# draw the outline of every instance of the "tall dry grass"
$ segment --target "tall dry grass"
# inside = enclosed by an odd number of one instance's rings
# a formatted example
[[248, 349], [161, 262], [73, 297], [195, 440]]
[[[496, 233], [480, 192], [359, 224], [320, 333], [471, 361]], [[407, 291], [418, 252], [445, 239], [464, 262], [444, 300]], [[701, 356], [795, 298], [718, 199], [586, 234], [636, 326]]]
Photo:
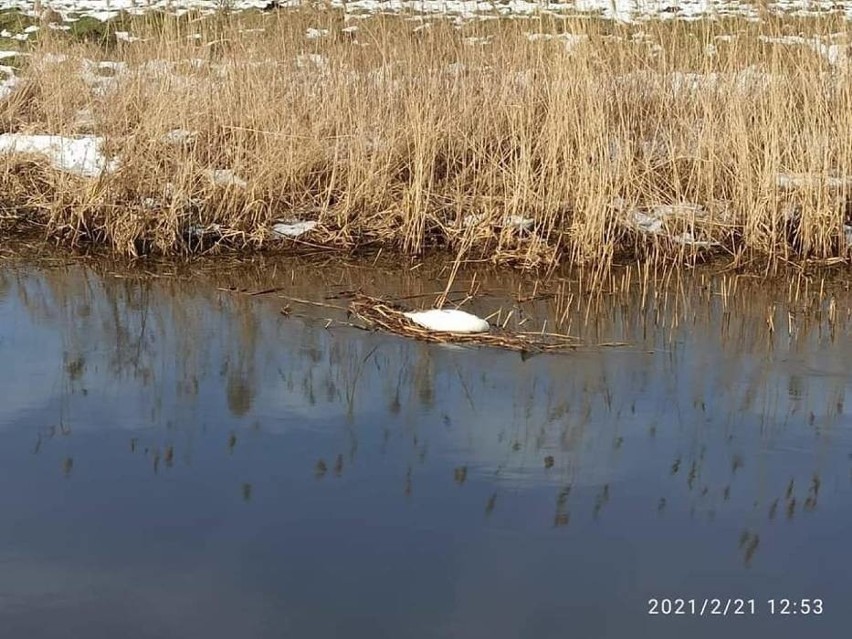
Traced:
[[[439, 248], [461, 260], [489, 260], [533, 266], [561, 263], [607, 265], [620, 260], [696, 260], [713, 254], [769, 266], [797, 260], [840, 262], [848, 259], [849, 190], [852, 186], [852, 86], [847, 62], [848, 24], [837, 17], [799, 19], [770, 17], [759, 23], [730, 19], [625, 25], [587, 18], [476, 21], [458, 25], [449, 20], [381, 16], [345, 22], [342, 12], [307, 10], [141, 20], [135, 31], [146, 40], [109, 48], [73, 42], [58, 33], [46, 33], [31, 56], [22, 82], [0, 108], [0, 125], [5, 132], [104, 135], [107, 149], [120, 158], [120, 170], [93, 180], [56, 171], [36, 156], [0, 155], [2, 204], [18, 221], [75, 245], [93, 242], [126, 254], [190, 252], [220, 247], [252, 250], [281, 244], [268, 230], [279, 219], [318, 220], [319, 226], [297, 243], [352, 249], [388, 249], [411, 255]], [[210, 169], [231, 169], [246, 185], [215, 184]], [[174, 144], [163, 137], [176, 128], [194, 132], [190, 141]], [[122, 62], [122, 68], [97, 68], [83, 60]], [[306, 39], [308, 28], [328, 29], [326, 37]], [[558, 36], [530, 40], [529, 32]], [[801, 35], [799, 43], [777, 39]]]

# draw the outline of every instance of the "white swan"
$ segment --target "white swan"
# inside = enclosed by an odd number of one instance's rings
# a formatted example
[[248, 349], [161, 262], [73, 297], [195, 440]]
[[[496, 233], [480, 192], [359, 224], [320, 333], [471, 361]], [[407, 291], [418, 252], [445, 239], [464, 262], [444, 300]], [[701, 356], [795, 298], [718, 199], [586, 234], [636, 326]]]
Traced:
[[457, 333], [480, 333], [490, 331], [490, 326], [487, 321], [465, 311], [449, 309], [433, 309], [426, 311], [407, 312], [403, 314], [410, 320], [421, 327], [434, 331]]

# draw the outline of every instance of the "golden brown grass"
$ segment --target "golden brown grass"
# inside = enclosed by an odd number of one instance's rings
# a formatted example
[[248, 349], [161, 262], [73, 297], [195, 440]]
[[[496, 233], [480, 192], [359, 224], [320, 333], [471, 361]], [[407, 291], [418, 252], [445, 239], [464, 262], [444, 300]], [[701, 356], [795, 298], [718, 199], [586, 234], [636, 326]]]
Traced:
[[[320, 226], [294, 243], [353, 249], [385, 249], [413, 255], [440, 248], [459, 260], [509, 262], [525, 267], [571, 263], [605, 267], [623, 259], [692, 261], [715, 255], [772, 265], [805, 259], [831, 263], [848, 261], [849, 190], [852, 185], [852, 84], [847, 63], [848, 26], [838, 18], [657, 22], [623, 25], [585, 18], [482, 21], [456, 27], [451, 21], [429, 18], [430, 28], [414, 30], [422, 21], [384, 16], [344, 22], [342, 12], [304, 9], [263, 16], [255, 13], [140, 21], [135, 28], [147, 40], [106, 49], [46, 33], [34, 51], [20, 86], [0, 107], [3, 132], [104, 135], [107, 149], [121, 158], [120, 170], [93, 180], [58, 172], [36, 157], [0, 155], [0, 185], [6, 233], [34, 225], [72, 245], [96, 242], [123, 254], [184, 253], [221, 248], [247, 250], [294, 245], [269, 233], [275, 220], [317, 220]], [[216, 184], [209, 171], [230, 168], [246, 186]], [[126, 70], [91, 67], [82, 75], [83, 60], [124, 62]], [[192, 139], [176, 145], [163, 139], [174, 128], [193, 131]], [[527, 33], [571, 34], [570, 38], [529, 40]], [[307, 28], [328, 29], [327, 37], [306, 39]], [[804, 36], [800, 44], [776, 40], [789, 35]], [[640, 226], [658, 220], [653, 233]]]

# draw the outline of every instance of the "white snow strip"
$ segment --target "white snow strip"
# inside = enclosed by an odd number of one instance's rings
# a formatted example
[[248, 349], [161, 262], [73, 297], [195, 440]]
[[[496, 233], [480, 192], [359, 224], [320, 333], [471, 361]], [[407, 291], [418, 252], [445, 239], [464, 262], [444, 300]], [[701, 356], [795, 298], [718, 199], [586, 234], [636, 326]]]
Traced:
[[[667, 220], [676, 218], [692, 220], [706, 215], [706, 210], [700, 205], [689, 203], [680, 203], [678, 204], [664, 205], [660, 204], [650, 206], [643, 210], [635, 209], [628, 212], [628, 219], [633, 226], [641, 232], [649, 234], [661, 234], [664, 229], [664, 225]], [[676, 238], [671, 238], [675, 241], [681, 241], [681, 243], [695, 243], [695, 239], [689, 241], [686, 233]], [[613, 201], [613, 206], [619, 210], [623, 210], [625, 203], [620, 198]]]
[[329, 29], [308, 28], [305, 35], [306, 39], [313, 40], [323, 38], [329, 35]]
[[773, 44], [803, 45], [808, 47], [818, 54], [826, 59], [831, 66], [846, 66], [847, 62], [847, 46], [839, 44], [826, 44], [818, 37], [807, 38], [800, 36], [780, 36], [774, 37], [761, 35], [757, 38], [764, 43]]
[[692, 232], [685, 232], [677, 236], [673, 236], [671, 239], [674, 243], [697, 248], [709, 248], [719, 246], [718, 242], [703, 240], [696, 240]]
[[799, 173], [781, 173], [777, 175], [776, 181], [777, 187], [783, 189], [810, 188], [819, 187], [823, 185], [832, 188], [842, 188], [848, 186], [852, 186], [852, 177], [840, 177]]
[[117, 40], [126, 42], [130, 43], [142, 40], [141, 38], [136, 36], [131, 35], [129, 32], [123, 31], [116, 31], [115, 36]]
[[[345, 20], [361, 19], [373, 15], [387, 13], [419, 17], [429, 15], [450, 15], [460, 22], [476, 20], [496, 19], [501, 16], [529, 17], [537, 14], [563, 16], [581, 14], [592, 14], [621, 22], [634, 23], [653, 18], [671, 20], [693, 20], [705, 17], [741, 16], [754, 20], [760, 19], [756, 3], [740, 0], [578, 0], [568, 3], [542, 2], [538, 0], [502, 0], [498, 3], [486, 0], [328, 0], [331, 7], [345, 10]], [[208, 15], [216, 11], [222, 4], [221, 0], [145, 0], [144, 4], [137, 0], [50, 0], [50, 10], [92, 17], [104, 21], [117, 16], [121, 10], [137, 16], [152, 10], [160, 10], [179, 16], [194, 8]], [[832, 11], [852, 18], [852, 3], [844, 1], [820, 0], [775, 0], [760, 9], [774, 14], [785, 13], [804, 16]], [[231, 10], [262, 9], [267, 5], [267, 0], [228, 0], [227, 5]], [[29, 8], [29, 15], [33, 15], [31, 2], [20, 0], [0, 0], [0, 7]], [[278, 5], [281, 9], [299, 6], [303, 0], [279, 0]]]
[[72, 138], [53, 135], [29, 135], [8, 133], [0, 135], [0, 153], [38, 154], [47, 157], [56, 169], [88, 177], [95, 177], [115, 171], [118, 167], [118, 160], [107, 160], [101, 150], [103, 138], [91, 136]]
[[279, 236], [291, 238], [296, 238], [314, 229], [317, 225], [317, 221], [301, 221], [295, 222], [291, 221], [275, 223], [272, 228], [273, 233]]
[[[510, 228], [519, 231], [531, 231], [534, 225], [535, 220], [518, 215], [507, 215], [498, 223], [493, 223], [494, 227]], [[462, 226], [468, 228], [482, 225], [489, 217], [486, 213], [479, 213], [475, 214], [468, 214], [462, 220]]]
[[487, 321], [475, 315], [457, 309], [431, 309], [433, 310], [409, 312], [403, 313], [407, 318], [416, 324], [431, 331], [458, 333], [480, 333], [490, 331], [490, 326]]

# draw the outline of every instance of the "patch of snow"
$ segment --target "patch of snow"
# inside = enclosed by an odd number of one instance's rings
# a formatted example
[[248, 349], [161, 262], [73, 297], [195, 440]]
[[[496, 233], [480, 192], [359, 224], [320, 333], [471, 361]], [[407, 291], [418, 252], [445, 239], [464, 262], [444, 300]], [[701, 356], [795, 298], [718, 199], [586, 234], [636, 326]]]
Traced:
[[588, 40], [588, 36], [569, 33], [552, 34], [534, 33], [527, 33], [526, 35], [528, 40], [532, 42], [537, 41], [550, 41], [554, 40], [564, 42], [565, 50], [570, 51]]
[[703, 240], [696, 240], [693, 233], [687, 231], [677, 236], [670, 237], [672, 241], [678, 244], [699, 248], [709, 248], [719, 246], [718, 242]]
[[221, 235], [221, 226], [215, 223], [207, 226], [203, 226], [196, 224], [192, 224], [187, 228], [187, 232], [190, 237], [200, 240], [207, 236], [216, 236]]
[[191, 142], [198, 133], [185, 129], [173, 129], [162, 136], [160, 141], [170, 144], [181, 144]]
[[20, 55], [29, 55], [22, 52], [10, 50], [4, 50], [0, 52], [0, 59], [6, 59], [16, 57]]
[[[111, 10], [94, 10], [96, 11], [89, 10], [84, 14], [88, 17], [104, 22], [111, 20], [119, 15], [119, 11]], [[106, 2], [104, 4], [108, 6]]]
[[272, 228], [273, 233], [281, 237], [296, 238], [314, 229], [317, 225], [316, 221], [287, 221], [274, 224]]
[[456, 309], [431, 309], [433, 310], [408, 312], [404, 313], [405, 317], [416, 324], [431, 331], [458, 333], [482, 333], [490, 330], [490, 326], [487, 321], [475, 315]]
[[[662, 234], [665, 222], [670, 219], [683, 218], [690, 220], [706, 215], [706, 210], [700, 205], [689, 203], [681, 203], [668, 205], [653, 205], [644, 209], [634, 209], [628, 212], [628, 221], [639, 231], [648, 234]], [[611, 205], [618, 210], [624, 210], [626, 203], [622, 198], [616, 198]], [[671, 239], [678, 241], [676, 237]]]
[[29, 135], [12, 133], [0, 134], [0, 153], [35, 154], [46, 156], [54, 167], [59, 170], [87, 177], [97, 177], [105, 173], [111, 173], [118, 168], [118, 160], [107, 160], [101, 150], [103, 138], [91, 136], [72, 138], [53, 135]]
[[329, 70], [329, 62], [327, 57], [320, 54], [306, 53], [308, 54], [299, 54], [296, 58], [296, 66], [300, 69], [314, 69], [324, 73]]
[[90, 108], [83, 108], [76, 111], [74, 121], [75, 127], [80, 128], [89, 129], [95, 127], [96, 121], [93, 113]]
[[327, 29], [308, 28], [305, 35], [306, 39], [313, 40], [323, 38], [329, 35], [329, 30]]
[[852, 185], [852, 177], [839, 177], [833, 176], [798, 173], [779, 173], [776, 178], [776, 186], [781, 189], [810, 188], [824, 186], [831, 188], [841, 188]]
[[[127, 69], [127, 64], [123, 62], [105, 61], [97, 62], [87, 59], [82, 59], [80, 74], [82, 80], [90, 87], [95, 95], [105, 95], [114, 90], [118, 87], [119, 77], [125, 73]], [[104, 71], [111, 72], [105, 75]]]
[[10, 74], [0, 82], [0, 100], [7, 98], [12, 93], [19, 82], [19, 78], [15, 74]]
[[60, 64], [66, 62], [69, 58], [64, 54], [46, 53], [38, 60], [45, 64]]
[[134, 36], [128, 32], [124, 31], [116, 31], [115, 34], [116, 39], [120, 41], [131, 43], [142, 40], [140, 37]]
[[530, 231], [534, 225], [534, 219], [528, 218], [518, 215], [507, 215], [502, 221], [504, 228], [511, 228], [520, 231]]
[[761, 42], [772, 44], [803, 45], [807, 47], [826, 59], [830, 65], [845, 67], [847, 64], [847, 49], [846, 45], [836, 44], [826, 44], [818, 37], [807, 38], [800, 36], [769, 36], [761, 35], [757, 37]]
[[234, 170], [228, 169], [207, 169], [204, 173], [215, 185], [222, 186], [230, 186], [232, 185], [240, 188], [244, 188], [247, 186], [247, 182], [235, 174]]
[[658, 234], [662, 232], [663, 228], [663, 220], [655, 216], [637, 210], [632, 212], [629, 218], [633, 225], [637, 227], [642, 232], [650, 234]]
[[445, 70], [448, 74], [452, 76], [456, 77], [463, 73], [466, 69], [466, 67], [463, 63], [457, 62], [448, 64]]
[[[532, 218], [512, 214], [514, 215], [505, 215], [499, 223], [493, 223], [493, 226], [500, 228], [509, 228], [518, 231], [531, 231], [535, 222]], [[466, 228], [480, 226], [490, 218], [486, 213], [467, 214], [462, 220], [462, 226]]]
[[462, 220], [462, 226], [467, 228], [472, 227], [478, 226], [486, 220], [488, 216], [484, 213], [478, 213], [476, 214], [469, 214], [465, 216]]

